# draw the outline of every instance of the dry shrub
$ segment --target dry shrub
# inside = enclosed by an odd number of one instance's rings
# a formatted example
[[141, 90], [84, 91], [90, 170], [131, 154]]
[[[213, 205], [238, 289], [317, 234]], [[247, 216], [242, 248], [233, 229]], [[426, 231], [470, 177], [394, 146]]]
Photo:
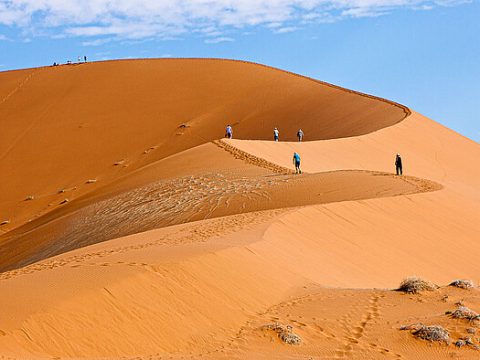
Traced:
[[464, 289], [469, 289], [474, 288], [474, 284], [472, 280], [458, 279], [449, 284], [449, 286], [451, 286], [456, 287]]
[[438, 286], [430, 282], [417, 277], [410, 277], [403, 280], [398, 289], [398, 290], [406, 293], [415, 294], [419, 293], [423, 291], [433, 291], [439, 288]]
[[300, 344], [302, 340], [301, 339], [297, 334], [293, 333], [292, 328], [291, 326], [287, 325], [286, 326], [276, 322], [276, 323], [263, 326], [263, 329], [271, 330], [276, 332], [278, 336], [284, 343], [292, 345], [296, 345]]
[[418, 329], [412, 332], [414, 336], [424, 340], [431, 341], [435, 341], [449, 343], [450, 338], [449, 337], [449, 332], [441, 326], [437, 325], [427, 326], [423, 325]]
[[465, 306], [459, 306], [456, 310], [450, 313], [451, 318], [461, 319], [476, 320], [480, 319], [480, 315], [476, 312]]

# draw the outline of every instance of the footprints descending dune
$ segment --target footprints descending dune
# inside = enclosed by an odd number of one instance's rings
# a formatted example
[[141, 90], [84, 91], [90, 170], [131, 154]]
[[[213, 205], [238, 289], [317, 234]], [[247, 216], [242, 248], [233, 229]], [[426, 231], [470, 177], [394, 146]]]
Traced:
[[283, 174], [293, 174], [294, 172], [293, 170], [286, 168], [253, 155], [239, 149], [229, 144], [225, 140], [220, 139], [220, 140], [213, 141], [214, 144], [223, 149], [231, 154], [236, 158], [244, 161], [249, 164], [264, 168], [276, 173]]
[[0, 100], [0, 106], [4, 103], [16, 93], [26, 85], [29, 81], [41, 68], [36, 68], [38, 69], [33, 69], [16, 87]]
[[[68, 266], [75, 268], [86, 266], [112, 266], [125, 264], [125, 262], [101, 262], [102, 259], [112, 255], [126, 253], [133, 251], [145, 249], [152, 247], [182, 245], [204, 242], [216, 236], [222, 236], [239, 231], [247, 226], [254, 226], [268, 221], [284, 212], [289, 211], [284, 209], [276, 209], [274, 210], [249, 213], [217, 218], [199, 222], [188, 224], [188, 226], [182, 225], [173, 231], [169, 231], [165, 234], [160, 234], [156, 236], [152, 236], [152, 240], [135, 244], [119, 246], [112, 246], [107, 250], [83, 252], [82, 254], [62, 257], [61, 259], [55, 259], [39, 262], [13, 270], [0, 273], [0, 280], [4, 280], [27, 274], [55, 269], [61, 267]], [[145, 266], [148, 264], [143, 264], [132, 262], [127, 265], [134, 266]]]

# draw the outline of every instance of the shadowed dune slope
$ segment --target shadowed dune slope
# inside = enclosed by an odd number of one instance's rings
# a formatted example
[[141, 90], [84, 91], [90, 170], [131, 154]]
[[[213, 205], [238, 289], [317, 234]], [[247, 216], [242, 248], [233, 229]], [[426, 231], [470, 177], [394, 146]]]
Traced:
[[[449, 330], [452, 342], [471, 333], [475, 344], [480, 346], [478, 322], [446, 316], [459, 300], [475, 310], [480, 311], [480, 291], [445, 287], [427, 294], [408, 295], [392, 291], [404, 277], [415, 274], [444, 286], [458, 277], [480, 282], [478, 258], [480, 251], [480, 170], [473, 165], [480, 156], [480, 145], [414, 112], [404, 119], [404, 108], [259, 65], [215, 60], [171, 60], [114, 62], [7, 73], [8, 77], [33, 75], [18, 89], [10, 79], [0, 90], [12, 94], [0, 111], [14, 111], [10, 101], [38, 97], [40, 79], [66, 76], [69, 90], [57, 92], [66, 99], [84, 99], [98, 111], [83, 125], [69, 121], [84, 110], [66, 106], [67, 123], [47, 116], [27, 126], [20, 114], [17, 127], [11, 126], [1, 155], [19, 169], [6, 168], [25, 190], [36, 184], [46, 197], [22, 202], [12, 180], [7, 178], [8, 195], [1, 208], [18, 211], [19, 216], [2, 228], [10, 231], [2, 235], [0, 249], [3, 269], [15, 268], [0, 274], [0, 359], [49, 359], [53, 358], [158, 360], [167, 358], [248, 359], [386, 359], [478, 359], [478, 351], [468, 345], [462, 348], [419, 340], [399, 327], [413, 323], [440, 324]], [[277, 321], [290, 326], [303, 340], [299, 346], [287, 346], [263, 326]], [[309, 143], [263, 141], [280, 117], [281, 141], [302, 125]], [[84, 97], [74, 84], [84, 79], [104, 90], [104, 97]], [[234, 134], [255, 140], [214, 140], [232, 118], [238, 119]], [[25, 141], [37, 141], [45, 151], [43, 167], [35, 163]], [[305, 175], [292, 175], [292, 151], [300, 152]], [[394, 155], [401, 152], [406, 176], [392, 175]], [[158, 90], [156, 84], [176, 77], [180, 79], [168, 90]], [[148, 117], [146, 112], [165, 107], [163, 121]], [[129, 86], [122, 94], [120, 73], [128, 74]], [[153, 95], [127, 102], [136, 90]], [[201, 91], [186, 84], [194, 77], [196, 84], [209, 83]], [[328, 106], [338, 117], [331, 124], [326, 117]], [[161, 103], [170, 93], [182, 96]], [[295, 114], [301, 112], [306, 122], [297, 122]], [[177, 109], [189, 101], [185, 113]], [[59, 194], [54, 190], [62, 185], [66, 190]], [[115, 109], [119, 122], [110, 117]], [[36, 106], [48, 106], [39, 98]], [[263, 106], [266, 93], [269, 106]]]
[[[433, 182], [411, 177], [400, 178], [387, 173], [363, 171], [342, 171], [307, 174], [301, 176], [285, 173], [279, 174], [262, 167], [236, 159], [229, 153], [210, 143], [195, 148], [167, 159], [162, 160], [127, 177], [66, 204], [61, 204], [61, 197], [57, 198], [55, 210], [0, 237], [0, 270], [7, 270], [25, 265], [78, 248], [119, 237], [157, 228], [211, 218], [244, 213], [326, 203], [412, 194], [438, 190], [442, 186]], [[190, 163], [202, 164], [202, 159], [208, 159], [201, 171], [195, 171]], [[169, 171], [174, 171], [176, 176], [168, 175]]]
[[[159, 59], [118, 61], [22, 70], [0, 73], [0, 173], [5, 174], [0, 192], [0, 221], [11, 221], [0, 231], [7, 231], [40, 214], [48, 211], [47, 206], [55, 195], [64, 189], [73, 191], [75, 197], [89, 192], [94, 186], [107, 183], [140, 167], [181, 151], [223, 137], [225, 124], [232, 123], [236, 138], [255, 139], [269, 139], [274, 125], [281, 128], [283, 137], [293, 139], [298, 127], [303, 127], [310, 140], [353, 136], [368, 133], [399, 122], [407, 115], [408, 109], [399, 105], [268, 67], [239, 61], [199, 59]], [[23, 201], [31, 196], [37, 200], [26, 205]], [[85, 183], [89, 180], [96, 180], [96, 185]]]

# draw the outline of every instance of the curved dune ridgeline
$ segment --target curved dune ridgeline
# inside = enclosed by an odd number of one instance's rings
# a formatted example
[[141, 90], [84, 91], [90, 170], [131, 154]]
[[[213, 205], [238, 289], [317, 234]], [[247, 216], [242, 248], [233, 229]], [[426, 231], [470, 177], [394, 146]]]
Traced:
[[[480, 157], [480, 145], [401, 105], [265, 66], [239, 61], [201, 59], [111, 61], [0, 73], [0, 171], [3, 176], [0, 196], [0, 359], [197, 359], [448, 359], [453, 358], [478, 359], [478, 322], [448, 317], [459, 303], [480, 312], [480, 290], [476, 287], [467, 290], [444, 286], [456, 279], [469, 279], [479, 284], [480, 172], [473, 162]], [[399, 331], [403, 325], [422, 326], [418, 324], [443, 326], [448, 331], [452, 345], [432, 343], [414, 338], [412, 331]], [[442, 286], [437, 290], [413, 295], [391, 290], [411, 274]], [[302, 341], [297, 345], [284, 344], [274, 329], [290, 329]], [[301, 153], [303, 175], [293, 174], [292, 152]], [[399, 152], [404, 160], [404, 176], [394, 176], [394, 157]], [[221, 139], [227, 123], [234, 125], [234, 139]], [[469, 335], [474, 343], [458, 348], [452, 343]], [[305, 142], [298, 143], [294, 137], [299, 126], [305, 131]], [[280, 129], [280, 142], [270, 141], [274, 125]]]
[[[282, 140], [293, 140], [299, 126], [307, 133], [306, 140], [327, 139], [365, 134], [400, 122], [408, 111], [405, 107], [383, 100], [261, 65], [238, 61], [201, 59], [161, 59], [114, 61], [23, 70], [0, 73], [0, 118], [2, 129], [0, 137], [0, 173], [5, 175], [0, 191], [0, 218], [11, 220], [8, 229], [16, 227], [36, 215], [50, 210], [48, 205], [61, 190], [73, 189], [76, 197], [90, 191], [93, 186], [85, 186], [87, 180], [98, 180], [97, 187], [147, 164], [184, 150], [222, 137], [227, 123], [233, 124], [235, 138], [252, 139], [270, 139], [273, 127], [280, 127]], [[32, 194], [38, 201], [29, 203], [27, 210], [22, 201]]]

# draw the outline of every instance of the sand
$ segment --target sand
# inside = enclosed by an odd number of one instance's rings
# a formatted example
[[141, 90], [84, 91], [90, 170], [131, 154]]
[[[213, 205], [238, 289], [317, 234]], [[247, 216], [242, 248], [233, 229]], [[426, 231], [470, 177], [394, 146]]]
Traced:
[[[8, 174], [0, 190], [0, 221], [9, 221], [0, 227], [0, 359], [100, 358], [105, 359], [221, 358], [244, 359], [270, 359], [395, 358], [400, 359], [477, 358], [479, 353], [473, 346], [456, 347], [453, 343], [480, 324], [444, 315], [459, 301], [480, 312], [479, 289], [464, 290], [445, 286], [460, 277], [479, 283], [480, 171], [472, 165], [480, 153], [480, 145], [401, 105], [261, 65], [225, 60], [166, 59], [102, 62], [0, 73], [1, 172]], [[422, 341], [399, 327], [417, 323], [442, 325], [450, 331], [451, 344]], [[434, 292], [411, 295], [393, 291], [406, 276], [417, 275], [443, 286]], [[276, 322], [289, 326], [303, 341], [298, 345], [284, 345], [275, 332], [263, 327]], [[301, 153], [303, 174], [296, 176], [291, 162], [293, 151]], [[393, 175], [395, 153], [402, 153], [405, 176]], [[220, 139], [228, 122], [234, 126], [234, 140]], [[280, 143], [270, 141], [274, 125], [280, 129]], [[294, 141], [299, 126], [305, 131], [305, 142]], [[470, 335], [474, 344], [480, 344], [476, 334]]]

